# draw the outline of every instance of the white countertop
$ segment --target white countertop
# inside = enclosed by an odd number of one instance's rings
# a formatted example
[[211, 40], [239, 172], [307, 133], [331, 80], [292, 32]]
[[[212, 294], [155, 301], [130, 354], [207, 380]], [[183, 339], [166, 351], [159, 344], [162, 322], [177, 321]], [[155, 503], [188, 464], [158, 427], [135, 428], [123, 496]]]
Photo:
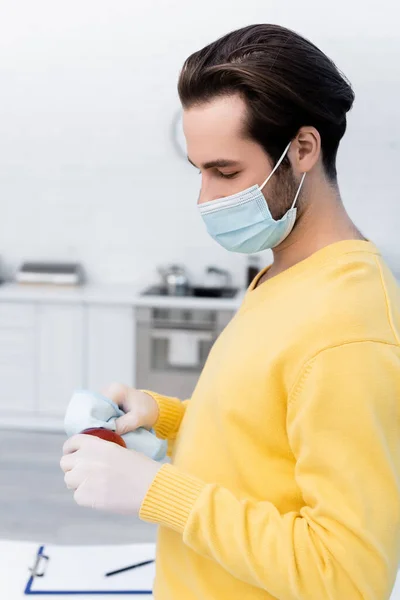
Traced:
[[236, 311], [242, 302], [245, 290], [240, 290], [237, 296], [231, 299], [221, 298], [204, 298], [164, 296], [142, 296], [141, 291], [147, 287], [133, 284], [86, 284], [76, 287], [9, 283], [0, 284], [0, 302], [43, 302], [66, 303], [105, 304], [136, 306], [147, 307], [145, 306], [219, 310], [229, 310]]

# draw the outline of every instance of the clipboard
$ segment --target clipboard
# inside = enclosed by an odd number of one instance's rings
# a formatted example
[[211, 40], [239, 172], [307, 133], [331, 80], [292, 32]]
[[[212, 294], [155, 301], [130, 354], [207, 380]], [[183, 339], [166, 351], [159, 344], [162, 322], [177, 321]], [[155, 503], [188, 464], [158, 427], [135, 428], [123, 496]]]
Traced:
[[[40, 545], [37, 550], [33, 565], [30, 569], [31, 573], [26, 584], [24, 592], [25, 596], [75, 595], [109, 595], [151, 595], [155, 573], [155, 544], [134, 544], [130, 545], [98, 546], [74, 546]], [[147, 564], [110, 576], [105, 575], [111, 571], [122, 569], [127, 566], [142, 563]]]

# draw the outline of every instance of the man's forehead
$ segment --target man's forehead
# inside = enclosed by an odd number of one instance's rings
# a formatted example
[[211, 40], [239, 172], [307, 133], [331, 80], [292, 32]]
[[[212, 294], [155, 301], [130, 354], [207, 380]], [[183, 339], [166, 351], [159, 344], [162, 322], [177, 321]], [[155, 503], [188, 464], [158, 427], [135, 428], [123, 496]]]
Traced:
[[222, 136], [226, 137], [237, 136], [241, 133], [246, 113], [246, 106], [243, 100], [238, 94], [234, 96], [228, 96], [218, 97], [208, 102], [193, 106], [184, 110], [183, 119], [183, 125], [185, 134], [187, 138], [191, 136], [202, 138], [201, 137], [212, 135], [213, 137]]
[[187, 146], [187, 150], [190, 161], [197, 166], [220, 162], [221, 160], [236, 161], [240, 156], [240, 146], [244, 143], [242, 134], [245, 108], [244, 101], [238, 96], [233, 97], [222, 97], [201, 105], [194, 106], [184, 111], [183, 124]]

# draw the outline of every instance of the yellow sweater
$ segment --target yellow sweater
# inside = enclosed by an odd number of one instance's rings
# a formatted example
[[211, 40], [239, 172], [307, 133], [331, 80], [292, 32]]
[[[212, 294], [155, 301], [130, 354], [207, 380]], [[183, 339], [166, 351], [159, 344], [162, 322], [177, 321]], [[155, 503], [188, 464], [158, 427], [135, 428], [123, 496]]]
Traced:
[[154, 592], [156, 600], [384, 600], [389, 598], [400, 556], [400, 290], [372, 242], [346, 241], [330, 245], [295, 266], [255, 288], [256, 278], [246, 295], [241, 308], [215, 344], [191, 400], [184, 403], [155, 394], [160, 410], [157, 434], [173, 441], [172, 464], [162, 466], [142, 503], [140, 518], [159, 524], [156, 579]]

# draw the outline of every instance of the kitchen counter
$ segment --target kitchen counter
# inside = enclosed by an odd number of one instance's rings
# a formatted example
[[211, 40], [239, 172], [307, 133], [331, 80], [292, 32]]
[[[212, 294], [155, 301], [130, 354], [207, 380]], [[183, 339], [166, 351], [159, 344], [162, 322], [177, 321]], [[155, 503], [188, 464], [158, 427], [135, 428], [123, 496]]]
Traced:
[[34, 302], [96, 304], [108, 304], [147, 307], [163, 307], [217, 310], [230, 310], [237, 311], [243, 299], [245, 290], [241, 289], [235, 298], [210, 298], [163, 296], [142, 296], [141, 291], [147, 287], [133, 284], [87, 284], [77, 287], [25, 284], [5, 283], [0, 286], [0, 302]]

